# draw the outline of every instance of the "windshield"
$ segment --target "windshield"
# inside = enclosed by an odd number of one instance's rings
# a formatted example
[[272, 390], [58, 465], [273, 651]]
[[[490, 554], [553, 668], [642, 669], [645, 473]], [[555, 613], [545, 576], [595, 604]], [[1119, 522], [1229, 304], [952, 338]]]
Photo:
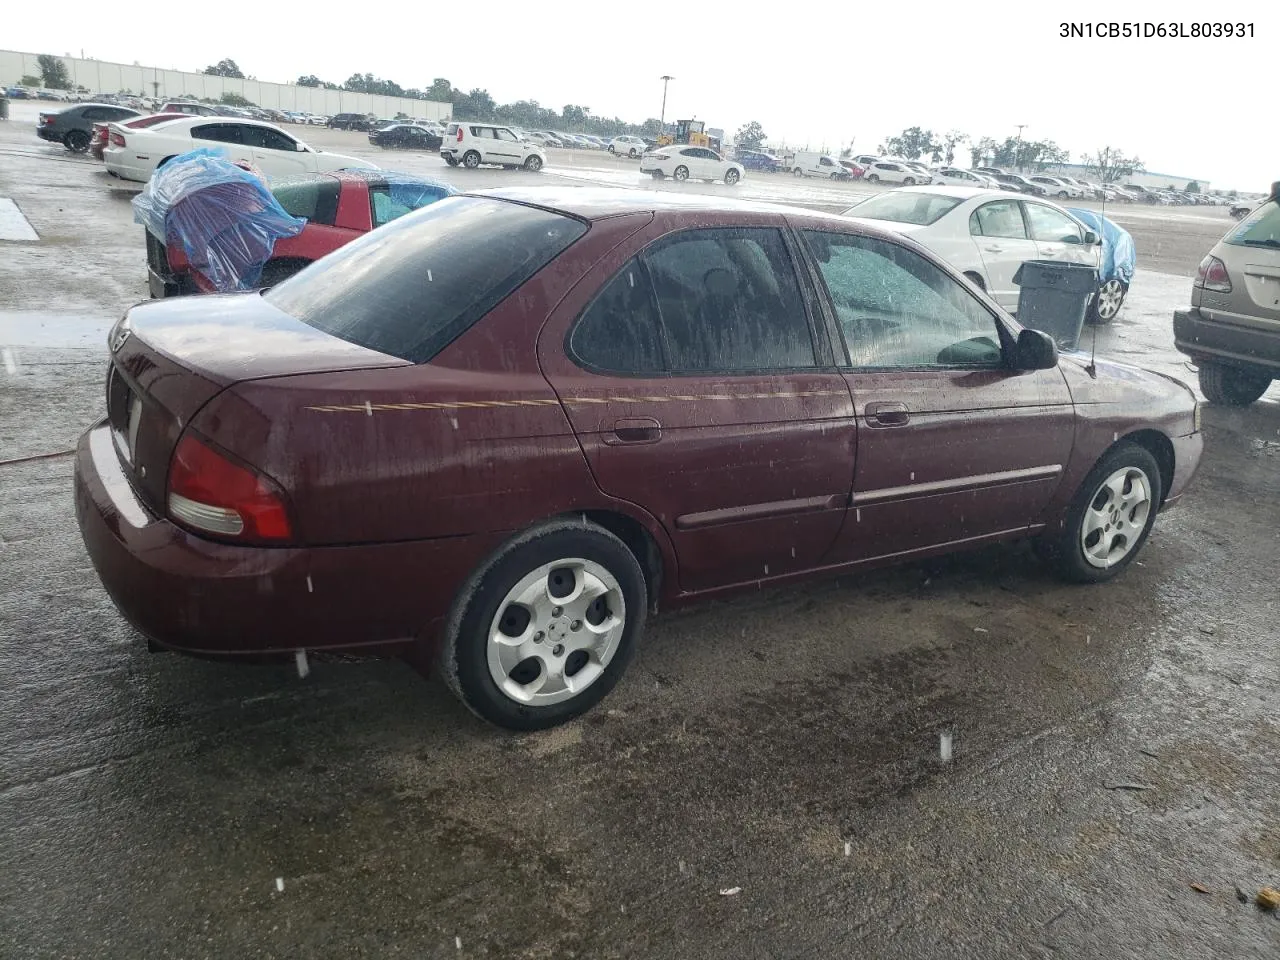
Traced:
[[930, 193], [905, 191], [885, 193], [868, 199], [844, 212], [848, 216], [920, 225], [933, 224], [962, 202], [962, 198]]
[[1275, 200], [1264, 204], [1250, 214], [1225, 238], [1227, 243], [1235, 245], [1275, 248], [1280, 247], [1280, 207]]
[[308, 324], [347, 341], [413, 362], [425, 362], [587, 231], [584, 223], [561, 215], [505, 201], [474, 197], [448, 198], [396, 220], [341, 248], [265, 294], [274, 306]]

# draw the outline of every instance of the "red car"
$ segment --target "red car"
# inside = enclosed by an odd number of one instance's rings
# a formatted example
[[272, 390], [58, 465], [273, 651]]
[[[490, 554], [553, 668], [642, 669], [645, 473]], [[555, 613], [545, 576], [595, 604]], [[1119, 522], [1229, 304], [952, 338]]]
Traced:
[[1020, 326], [938, 257], [908, 239], [835, 217], [754, 202], [627, 190], [513, 188], [447, 198], [353, 242], [268, 292], [142, 303], [112, 328], [106, 418], [80, 438], [74, 472], [77, 517], [90, 558], [120, 611], [157, 646], [202, 655], [241, 657], [331, 651], [404, 655], [423, 668], [438, 662], [449, 685], [483, 718], [511, 728], [545, 728], [587, 710], [618, 681], [652, 609], [816, 575], [824, 576], [1029, 536], [1065, 577], [1090, 583], [1112, 578], [1136, 557], [1159, 511], [1180, 499], [1200, 460], [1199, 410], [1190, 387], [1161, 375], [1085, 357], [1060, 357], [1052, 337]]
[[[271, 191], [288, 214], [308, 220], [300, 234], [277, 240], [259, 279], [260, 286], [270, 287], [369, 231], [457, 191], [442, 182], [379, 170], [360, 170], [310, 175], [273, 182]], [[171, 236], [166, 244], [147, 230], [149, 286], [152, 297], [161, 298], [183, 294], [217, 292], [210, 280], [191, 267], [180, 239]]]
[[[169, 120], [182, 119], [186, 114], [174, 113], [157, 113], [128, 120], [115, 122], [116, 126], [134, 129], [144, 129]], [[104, 152], [108, 144], [110, 123], [96, 122], [93, 125], [89, 148], [91, 155], [98, 160], [103, 160]]]
[[849, 174], [851, 179], [855, 180], [862, 179], [865, 173], [865, 169], [854, 161], [846, 159], [842, 159], [838, 162]]

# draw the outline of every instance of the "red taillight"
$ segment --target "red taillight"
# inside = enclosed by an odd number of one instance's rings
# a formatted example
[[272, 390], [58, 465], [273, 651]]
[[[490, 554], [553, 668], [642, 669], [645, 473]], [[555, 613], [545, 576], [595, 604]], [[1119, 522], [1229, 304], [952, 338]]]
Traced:
[[54, 115], [46, 114], [41, 114], [40, 117], [41, 125], [51, 125], [54, 121]]
[[188, 432], [181, 439], [172, 458], [168, 481], [168, 507], [171, 518], [194, 529], [226, 537], [250, 540], [284, 541], [291, 537], [291, 528], [282, 493], [273, 482], [232, 461]]
[[111, 132], [109, 136], [109, 141], [112, 146], [120, 147], [124, 147], [128, 144], [125, 138], [121, 133], [115, 132]]
[[463, 128], [459, 126], [457, 129], [456, 140], [459, 144], [463, 142]]
[[1194, 286], [1215, 292], [1228, 293], [1232, 292], [1232, 285], [1224, 263], [1220, 259], [1208, 254], [1199, 265]]

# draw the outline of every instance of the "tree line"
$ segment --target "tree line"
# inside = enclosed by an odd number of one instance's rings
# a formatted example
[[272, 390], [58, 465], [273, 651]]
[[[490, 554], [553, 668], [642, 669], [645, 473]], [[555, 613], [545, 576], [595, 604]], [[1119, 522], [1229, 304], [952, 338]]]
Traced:
[[[1035, 170], [1040, 173], [1051, 167], [1070, 162], [1071, 153], [1051, 140], [1033, 140], [1016, 137], [1007, 137], [1000, 141], [990, 137], [975, 139], [957, 129], [941, 135], [913, 125], [880, 145], [879, 152], [916, 160], [926, 157], [937, 163], [954, 164], [957, 147], [970, 144], [973, 165]], [[1140, 158], [1108, 145], [1081, 156], [1080, 162], [1106, 184], [1146, 169]]]

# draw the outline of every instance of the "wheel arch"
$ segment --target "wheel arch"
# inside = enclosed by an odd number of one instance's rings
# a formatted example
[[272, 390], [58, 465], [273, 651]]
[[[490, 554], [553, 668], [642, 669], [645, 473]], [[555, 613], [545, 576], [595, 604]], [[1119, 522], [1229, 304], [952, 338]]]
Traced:
[[1171, 440], [1166, 435], [1155, 429], [1140, 429], [1124, 435], [1104, 451], [1098, 459], [1100, 460], [1121, 444], [1128, 442], [1133, 443], [1143, 448], [1153, 456], [1160, 472], [1161, 492], [1161, 504], [1166, 500], [1175, 474], [1176, 460], [1174, 448]]
[[[656, 614], [666, 579], [668, 562], [660, 545], [649, 527], [629, 514], [617, 510], [595, 509], [584, 511], [580, 514], [585, 520], [596, 524], [618, 537], [637, 559], [644, 573], [650, 611]], [[566, 515], [569, 519], [575, 515]]]

